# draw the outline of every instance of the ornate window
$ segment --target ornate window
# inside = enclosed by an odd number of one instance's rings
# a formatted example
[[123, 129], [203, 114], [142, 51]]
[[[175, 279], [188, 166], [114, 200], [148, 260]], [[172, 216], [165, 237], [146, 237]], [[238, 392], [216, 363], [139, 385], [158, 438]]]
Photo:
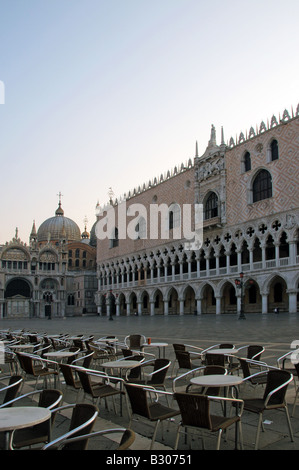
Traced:
[[205, 220], [213, 218], [218, 216], [218, 198], [216, 194], [217, 193], [212, 192], [207, 199], [205, 204], [204, 211], [204, 218]]
[[258, 201], [272, 197], [272, 179], [270, 173], [266, 170], [261, 170], [254, 179], [252, 188], [253, 196], [253, 202], [258, 202]]
[[273, 139], [270, 145], [271, 153], [271, 161], [277, 160], [279, 158], [279, 154], [278, 143], [276, 139]]
[[249, 152], [246, 152], [244, 156], [244, 172], [246, 172], [251, 170], [251, 157]]
[[115, 229], [113, 231], [112, 236], [110, 240], [110, 248], [113, 248], [119, 246], [118, 229], [116, 226]]
[[177, 204], [171, 204], [169, 212], [169, 228], [170, 230], [175, 228], [180, 227], [181, 216], [180, 211], [180, 206]]

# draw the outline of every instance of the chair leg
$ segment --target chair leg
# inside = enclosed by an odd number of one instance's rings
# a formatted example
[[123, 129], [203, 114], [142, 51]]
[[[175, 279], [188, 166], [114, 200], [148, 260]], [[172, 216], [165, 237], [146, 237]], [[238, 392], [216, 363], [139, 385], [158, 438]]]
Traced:
[[286, 415], [289, 431], [291, 442], [294, 442], [293, 432], [291, 423], [288, 409], [287, 404], [285, 404], [285, 409]]
[[220, 446], [222, 434], [222, 429], [219, 429], [218, 433], [217, 442], [216, 450], [220, 450]]
[[156, 437], [158, 426], [160, 422], [160, 420], [157, 420], [154, 430], [154, 431], [150, 447], [150, 450], [154, 449], [153, 448], [153, 447]]
[[261, 413], [259, 413], [259, 419], [257, 429], [255, 444], [255, 450], [258, 450], [259, 439], [260, 431], [262, 423], [263, 414]]
[[177, 431], [176, 438], [174, 446], [174, 450], [177, 450], [179, 439], [181, 425], [178, 425]]
[[291, 415], [293, 418], [295, 410], [296, 406], [297, 399], [299, 390], [299, 387], [298, 387], [296, 392], [294, 402], [292, 411], [292, 415]]

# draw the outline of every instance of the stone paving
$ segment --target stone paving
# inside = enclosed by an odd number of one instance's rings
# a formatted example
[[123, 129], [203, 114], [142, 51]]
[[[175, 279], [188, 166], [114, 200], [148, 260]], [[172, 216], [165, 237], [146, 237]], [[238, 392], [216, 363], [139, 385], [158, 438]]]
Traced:
[[[92, 334], [97, 338], [108, 335], [116, 335], [121, 341], [129, 334], [139, 333], [152, 338], [152, 342], [167, 342], [166, 355], [170, 360], [174, 361], [173, 343], [185, 343], [205, 348], [220, 342], [229, 342], [239, 346], [250, 344], [262, 344], [265, 348], [262, 359], [269, 364], [274, 365], [279, 357], [292, 349], [292, 343], [299, 340], [299, 316], [292, 314], [246, 315], [246, 319], [240, 319], [234, 315], [210, 316], [160, 317], [114, 317], [112, 322], [106, 317], [90, 316], [48, 320], [40, 319], [0, 320], [0, 329], [14, 330], [23, 328], [40, 333]], [[261, 450], [297, 450], [299, 446], [299, 402], [291, 419], [294, 435], [294, 442], [290, 441], [285, 415], [281, 412], [268, 412], [264, 422], [265, 432], [261, 432], [260, 445]], [[109, 410], [100, 402], [100, 411], [95, 430], [128, 425], [129, 418], [125, 406], [123, 416], [114, 413], [108, 400]], [[136, 440], [131, 448], [136, 451], [149, 449], [153, 425], [142, 420], [134, 421], [132, 427], [136, 434]], [[159, 430], [154, 452], [172, 452], [179, 418], [164, 425], [163, 439]], [[242, 417], [244, 446], [244, 450], [253, 450], [257, 420], [255, 415], [244, 412]], [[108, 439], [95, 440], [89, 444], [90, 449], [114, 449], [114, 440], [110, 435]], [[195, 438], [187, 443], [181, 437], [179, 449], [182, 452], [189, 452], [190, 448], [195, 451], [201, 449], [201, 441]], [[56, 436], [68, 430], [68, 414], [64, 417], [59, 416], [56, 425]], [[221, 449], [229, 450], [234, 448], [234, 432], [230, 431], [226, 440], [222, 439]], [[297, 384], [293, 383], [289, 386], [287, 400], [291, 414]], [[242, 385], [240, 389], [240, 397], [250, 394], [258, 394], [258, 390], [251, 387]], [[205, 449], [214, 449], [216, 442], [215, 437], [207, 437], [205, 441]], [[69, 391], [64, 396], [64, 401], [70, 403], [75, 402], [74, 392]], [[168, 377], [166, 385], [169, 391], [172, 387], [172, 378]], [[30, 383], [25, 383], [24, 392], [31, 387]]]

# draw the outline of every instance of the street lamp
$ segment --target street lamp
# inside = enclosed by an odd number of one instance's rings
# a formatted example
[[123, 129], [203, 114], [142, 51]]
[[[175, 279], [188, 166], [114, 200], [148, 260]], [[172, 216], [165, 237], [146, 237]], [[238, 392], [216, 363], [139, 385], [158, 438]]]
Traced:
[[244, 283], [243, 279], [244, 275], [242, 271], [240, 274], [240, 279], [235, 279], [235, 281], [236, 287], [240, 289], [240, 301], [241, 299], [240, 308], [240, 312], [239, 319], [246, 319], [244, 312], [244, 291], [243, 286], [244, 288]]
[[113, 298], [112, 291], [110, 291], [109, 300], [109, 321], [113, 321], [112, 312], [112, 300]]

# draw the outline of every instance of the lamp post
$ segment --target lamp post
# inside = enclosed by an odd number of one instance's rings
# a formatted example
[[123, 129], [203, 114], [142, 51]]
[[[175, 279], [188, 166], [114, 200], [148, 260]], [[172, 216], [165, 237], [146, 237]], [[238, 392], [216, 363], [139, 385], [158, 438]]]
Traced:
[[110, 291], [109, 298], [109, 321], [113, 321], [112, 312], [112, 302], [113, 296], [112, 291]]
[[244, 312], [244, 283], [243, 279], [244, 275], [242, 271], [240, 274], [240, 279], [235, 279], [235, 281], [236, 287], [240, 289], [240, 312], [239, 319], [246, 319]]

